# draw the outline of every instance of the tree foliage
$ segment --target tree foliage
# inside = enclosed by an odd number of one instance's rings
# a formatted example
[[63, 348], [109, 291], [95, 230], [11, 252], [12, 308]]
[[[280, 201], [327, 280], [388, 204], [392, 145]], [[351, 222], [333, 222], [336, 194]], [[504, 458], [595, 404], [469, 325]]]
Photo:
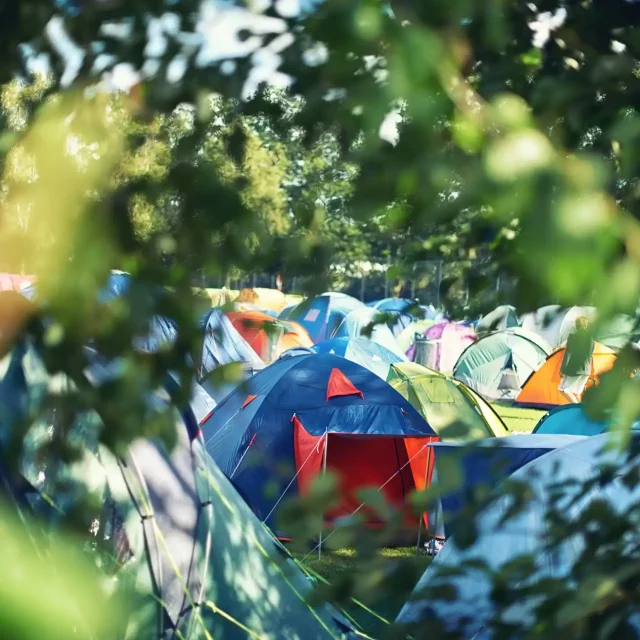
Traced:
[[[473, 305], [496, 299], [486, 275], [500, 272], [517, 281], [512, 302], [523, 310], [551, 302], [599, 305], [603, 314], [634, 313], [640, 296], [639, 117], [636, 104], [640, 85], [640, 4], [621, 0], [519, 2], [515, 0], [396, 0], [389, 11], [377, 0], [326, 0], [299, 14], [285, 1], [226, 5], [195, 0], [19, 1], [0, 6], [0, 77], [2, 92], [0, 255], [3, 270], [32, 271], [41, 276], [41, 304], [23, 324], [23, 336], [38, 345], [50, 372], [67, 374], [76, 390], [55, 398], [60, 436], [44, 444], [42, 454], [72, 460], [80, 451], [68, 441], [74, 411], [94, 409], [103, 421], [99, 440], [117, 451], [139, 434], [163, 434], [163, 421], [148, 421], [142, 399], [162, 384], [169, 369], [188, 381], [188, 357], [197, 351], [196, 302], [190, 294], [194, 273], [215, 276], [276, 270], [300, 277], [310, 293], [327, 287], [339, 263], [357, 274], [359, 262], [387, 261], [402, 279], [417, 261], [443, 256], [462, 265], [447, 284], [469, 286]], [[550, 605], [536, 610], [540, 622], [526, 633], [605, 637], [618, 631], [635, 601], [636, 574], [620, 576], [615, 595], [605, 590], [578, 611], [565, 609], [592, 584], [591, 557], [585, 553], [570, 589], [547, 584]], [[612, 407], [622, 428], [640, 413], [635, 381], [629, 381], [625, 363], [637, 357], [630, 350], [591, 398], [594, 405]], [[181, 333], [175, 345], [156, 354], [140, 354], [131, 345], [155, 313], [174, 319]], [[122, 376], [103, 388], [92, 388], [83, 376], [88, 343], [109, 359], [125, 363]], [[100, 304], [97, 295], [112, 267], [127, 270], [143, 285], [112, 305]], [[379, 135], [390, 113], [397, 113], [398, 138], [390, 142]], [[17, 430], [8, 447], [15, 466], [24, 440], [24, 431]], [[386, 592], [393, 579], [372, 579], [371, 595]], [[622, 565], [626, 550], [614, 545], [612, 555]], [[143, 295], [144, 287], [162, 287], [163, 295]], [[362, 537], [361, 546], [372, 557], [371, 539]], [[613, 517], [605, 512], [591, 515], [600, 523]], [[188, 384], [173, 399], [184, 403]], [[609, 539], [592, 543], [610, 552]], [[482, 272], [461, 268], [480, 263]], [[616, 522], [626, 531], [636, 524]]]

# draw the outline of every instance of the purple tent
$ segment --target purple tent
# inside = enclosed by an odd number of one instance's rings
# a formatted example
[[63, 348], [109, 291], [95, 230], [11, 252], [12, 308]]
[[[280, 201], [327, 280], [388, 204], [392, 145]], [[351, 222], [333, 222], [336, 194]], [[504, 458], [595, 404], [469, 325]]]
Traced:
[[[464, 350], [478, 338], [475, 332], [472, 328], [459, 323], [445, 321], [430, 327], [423, 334], [425, 340], [429, 342], [432, 347], [428, 349], [426, 361], [419, 363], [439, 371], [452, 371], [458, 359]], [[415, 361], [416, 345], [410, 347], [407, 353], [408, 358]]]

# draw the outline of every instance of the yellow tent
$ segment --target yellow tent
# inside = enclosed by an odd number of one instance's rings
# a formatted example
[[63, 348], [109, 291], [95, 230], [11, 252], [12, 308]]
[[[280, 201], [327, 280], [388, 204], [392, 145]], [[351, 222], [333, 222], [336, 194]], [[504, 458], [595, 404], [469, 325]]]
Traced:
[[509, 431], [502, 420], [489, 404], [462, 383], [441, 373], [412, 362], [404, 362], [391, 365], [387, 381], [416, 408], [443, 440], [469, 440], [508, 435]]

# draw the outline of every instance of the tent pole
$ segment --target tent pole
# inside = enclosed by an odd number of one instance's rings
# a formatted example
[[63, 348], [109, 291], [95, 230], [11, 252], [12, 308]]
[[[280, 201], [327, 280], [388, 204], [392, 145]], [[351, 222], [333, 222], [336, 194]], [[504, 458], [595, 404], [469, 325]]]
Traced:
[[[323, 454], [323, 462], [322, 464], [323, 478], [326, 474], [326, 467], [328, 444], [328, 431], [325, 434], [325, 444]], [[318, 553], [318, 559], [321, 560], [322, 542], [322, 530], [324, 518], [324, 514], [322, 511], [321, 516], [321, 524], [319, 536]]]

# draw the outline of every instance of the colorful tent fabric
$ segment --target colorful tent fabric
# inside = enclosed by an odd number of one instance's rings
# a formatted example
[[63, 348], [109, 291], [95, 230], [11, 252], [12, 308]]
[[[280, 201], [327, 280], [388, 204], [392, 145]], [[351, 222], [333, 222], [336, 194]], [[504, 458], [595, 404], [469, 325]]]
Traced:
[[303, 302], [293, 307], [286, 307], [280, 314], [280, 318], [294, 321], [301, 325], [309, 334], [314, 343], [333, 337], [337, 328], [350, 311], [359, 308], [365, 307], [364, 303], [347, 295], [329, 292]]
[[519, 322], [515, 307], [508, 305], [501, 305], [481, 318], [476, 324], [475, 329], [478, 334], [485, 333], [489, 333], [506, 329], [518, 327]]
[[[578, 568], [587, 545], [587, 530], [577, 525], [565, 540], [554, 542], [554, 530], [548, 526], [550, 513], [562, 510], [569, 523], [574, 522], [598, 501], [600, 513], [603, 507], [621, 515], [636, 507], [640, 498], [640, 486], [625, 481], [631, 471], [638, 468], [637, 448], [638, 436], [634, 436], [634, 448], [622, 450], [606, 447], [610, 436], [604, 435], [582, 438], [537, 458], [514, 473], [510, 478], [528, 486], [531, 495], [519, 510], [513, 510], [513, 501], [500, 486], [493, 495], [494, 499], [475, 521], [476, 540], [472, 545], [457, 544], [455, 535], [449, 540], [421, 578], [411, 598], [400, 612], [396, 622], [406, 625], [407, 634], [423, 629], [430, 624], [438, 624], [442, 633], [465, 640], [494, 637], [489, 626], [497, 614], [492, 575], [514, 576], [501, 586], [504, 594], [523, 586], [519, 572], [513, 572], [514, 560], [526, 557], [534, 563], [532, 572], [528, 572], [526, 584], [532, 586], [545, 579], [564, 580]], [[531, 588], [528, 594], [522, 593], [500, 617], [500, 623], [511, 625], [511, 637], [526, 637], [535, 625], [534, 607], [545, 606], [539, 590]], [[603, 483], [601, 467], [606, 464], [619, 470]], [[631, 548], [638, 541], [630, 539]]]
[[443, 440], [478, 439], [495, 436], [504, 436], [509, 433], [502, 420], [488, 404], [477, 395], [470, 393], [462, 383], [435, 371], [414, 363], [398, 363], [391, 366], [388, 379], [389, 383], [415, 407]]
[[[64, 511], [76, 504], [87, 488], [104, 499], [92, 522], [96, 542], [108, 552], [101, 556], [109, 580], [118, 579], [125, 598], [130, 597], [137, 604], [131, 609], [123, 608], [119, 639], [139, 637], [141, 627], [148, 629], [155, 638], [197, 640], [204, 638], [348, 638], [355, 629], [336, 609], [324, 604], [315, 606], [306, 601], [313, 585], [254, 515], [207, 454], [188, 406], [180, 412], [174, 410], [175, 446], [166, 447], [161, 439], [138, 439], [132, 442], [123, 458], [117, 458], [105, 447], [97, 445], [89, 435], [100, 425], [97, 416], [84, 414], [76, 419], [74, 434], [87, 434], [85, 456], [66, 473], [55, 464], [29, 466], [24, 470], [35, 486], [47, 491], [55, 476], [60, 474], [71, 491], [49, 494], [58, 509], [53, 514], [64, 521]], [[20, 385], [0, 374], [0, 394], [8, 384], [24, 399], [22, 418], [41, 403], [42, 387], [52, 382], [41, 362], [37, 367], [14, 352], [14, 368], [24, 369]], [[92, 381], [98, 385], [119, 369], [106, 366], [93, 371]], [[166, 410], [166, 395], [161, 393], [150, 399], [150, 407]], [[34, 499], [32, 503], [38, 515], [43, 499]], [[7, 425], [0, 419], [0, 432]], [[43, 424], [47, 430], [56, 426]]]
[[[559, 406], [553, 409], [542, 417], [533, 430], [532, 434], [563, 434], [589, 436], [599, 435], [611, 428], [611, 420], [597, 420], [587, 415], [583, 405], [580, 403]], [[640, 430], [640, 421], [637, 421], [632, 424], [631, 429], [636, 430]]]
[[285, 321], [279, 320], [284, 324], [285, 330], [276, 348], [276, 355], [278, 356], [286, 350], [296, 348], [311, 348], [314, 344], [306, 330], [300, 324], [293, 321]]
[[452, 371], [460, 356], [468, 346], [476, 342], [477, 336], [473, 329], [462, 324], [451, 322], [441, 322], [427, 329], [423, 335], [428, 347], [425, 359], [420, 357], [420, 353], [416, 357], [417, 347], [415, 342], [407, 352], [408, 358], [437, 371], [448, 372]]
[[[350, 514], [361, 505], [355, 493], [363, 486], [380, 488], [387, 501], [400, 507], [407, 492], [424, 486], [429, 480], [432, 460], [425, 445], [437, 435], [405, 398], [372, 372], [342, 357], [331, 354], [302, 355], [282, 358], [257, 374], [224, 400], [201, 426], [208, 452], [245, 498], [261, 520], [272, 526], [277, 508], [286, 497], [307, 493], [313, 480], [326, 469], [334, 471], [339, 477], [340, 504], [325, 516], [331, 520]], [[374, 514], [369, 514], [370, 523], [380, 522]], [[263, 491], [267, 484], [274, 490]]]
[[391, 331], [387, 325], [380, 322], [380, 314], [375, 310], [365, 306], [350, 312], [335, 331], [331, 337], [342, 338], [340, 337], [354, 338], [365, 337], [381, 345], [398, 356], [401, 360], [406, 360], [406, 357], [399, 347]]
[[264, 368], [264, 363], [255, 351], [244, 339], [221, 309], [210, 309], [202, 319], [202, 324], [204, 331], [204, 338], [202, 355], [200, 364], [201, 378], [218, 367], [236, 362], [244, 363], [251, 372]]
[[[570, 404], [571, 400], [558, 389], [562, 380], [560, 371], [566, 348], [561, 348], [554, 351], [536, 371], [532, 373], [523, 385], [521, 390], [516, 399], [517, 404], [547, 408], [560, 405]], [[601, 344], [596, 342], [592, 356], [592, 371], [590, 384], [597, 384], [599, 376], [612, 368], [616, 359], [616, 353], [611, 349]]]
[[264, 362], [269, 363], [276, 359], [282, 352], [298, 346], [307, 347], [313, 346], [313, 342], [304, 328], [295, 322], [276, 319], [259, 311], [234, 311], [226, 313], [236, 330], [241, 336]]
[[468, 347], [460, 357], [453, 370], [453, 376], [488, 400], [514, 400], [530, 375], [540, 367], [550, 353], [550, 349], [541, 338], [522, 329], [516, 328], [487, 335]]
[[377, 343], [366, 338], [344, 338], [335, 338], [320, 342], [312, 348], [317, 353], [329, 353], [341, 356], [366, 368], [385, 380], [388, 378], [390, 365], [403, 361], [399, 356]]

